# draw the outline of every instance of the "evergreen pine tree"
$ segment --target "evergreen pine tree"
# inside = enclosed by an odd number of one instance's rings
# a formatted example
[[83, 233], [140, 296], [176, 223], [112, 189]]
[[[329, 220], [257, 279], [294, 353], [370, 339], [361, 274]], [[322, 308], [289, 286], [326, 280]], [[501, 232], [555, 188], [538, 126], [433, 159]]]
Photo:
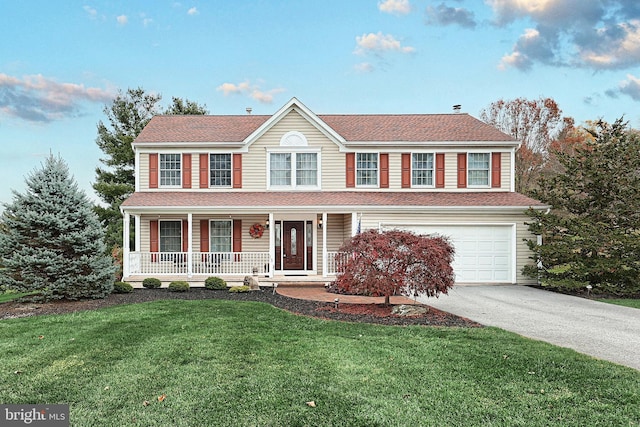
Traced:
[[563, 168], [563, 173], [542, 178], [539, 182], [540, 187], [533, 196], [555, 208], [549, 213], [531, 210], [530, 214], [535, 220], [529, 224], [530, 230], [543, 237], [543, 246], [534, 241], [528, 241], [529, 246], [534, 252], [537, 265], [525, 268], [524, 273], [539, 278], [543, 285], [566, 290], [591, 287], [593, 291], [622, 295], [637, 295], [640, 291], [640, 186], [640, 135], [635, 131], [628, 129], [620, 118], [612, 125], [600, 122], [592, 134], [595, 140], [586, 142], [583, 147], [577, 147], [575, 153], [559, 153], [558, 158]]
[[[155, 114], [161, 113], [158, 105], [162, 98], [160, 94], [149, 94], [141, 87], [119, 93], [110, 106], [104, 107], [104, 112], [107, 117], [107, 124], [101, 121], [97, 125], [98, 133], [96, 143], [105, 155], [101, 160], [105, 167], [96, 167], [96, 181], [92, 187], [104, 203], [94, 207], [105, 230], [105, 243], [109, 251], [122, 244], [123, 228], [122, 216], [120, 210], [120, 204], [133, 193], [135, 188], [135, 178], [134, 174], [135, 160], [132, 143]], [[189, 100], [173, 97], [171, 105], [162, 113], [178, 115], [201, 115], [208, 114], [206, 107]], [[132, 248], [134, 240], [133, 228], [130, 232]]]
[[24, 195], [15, 191], [12, 203], [5, 204], [5, 210], [0, 221], [0, 258], [4, 269], [0, 271], [0, 284], [20, 292], [36, 292], [41, 300], [66, 299], [102, 298], [110, 294], [113, 288], [115, 268], [111, 257], [105, 254], [103, 239], [103, 230], [88, 197], [81, 191], [69, 173], [67, 165], [61, 158], [50, 155], [41, 169], [37, 169], [25, 179], [27, 187]]

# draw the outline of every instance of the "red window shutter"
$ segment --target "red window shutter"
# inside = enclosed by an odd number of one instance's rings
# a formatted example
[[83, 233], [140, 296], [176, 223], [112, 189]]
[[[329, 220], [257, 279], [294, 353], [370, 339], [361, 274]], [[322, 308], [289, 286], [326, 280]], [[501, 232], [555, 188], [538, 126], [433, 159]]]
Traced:
[[[233, 252], [239, 253], [242, 252], [242, 220], [233, 220], [233, 237], [232, 235], [233, 243]], [[240, 261], [240, 254], [236, 254], [234, 258], [235, 263]]]
[[233, 174], [232, 178], [233, 182], [233, 188], [242, 188], [242, 154], [238, 153], [234, 153], [232, 162], [233, 164]]
[[199, 167], [200, 173], [200, 188], [209, 188], [209, 156], [206, 152], [200, 155]]
[[458, 153], [457, 161], [458, 173], [457, 184], [458, 188], [467, 188], [467, 172], [466, 168], [467, 164], [467, 153]]
[[242, 220], [233, 220], [233, 252], [241, 252], [242, 250]]
[[[155, 253], [159, 252], [159, 224], [158, 220], [151, 220], [150, 223], [150, 252]], [[157, 255], [151, 255], [151, 262], [157, 262]]]
[[389, 188], [389, 153], [380, 153], [380, 188]]
[[158, 153], [149, 153], [149, 188], [158, 188]]
[[192, 184], [192, 155], [185, 153], [182, 156], [182, 176], [183, 188], [187, 188], [187, 189], [191, 188]]
[[492, 155], [492, 175], [491, 186], [494, 188], [501, 188], [501, 152], [493, 152]]
[[436, 177], [435, 178], [436, 188], [445, 188], [445, 157], [444, 153], [436, 153], [435, 158]]
[[355, 188], [355, 153], [346, 153], [346, 188]]
[[206, 253], [210, 251], [209, 238], [209, 220], [200, 220], [200, 252]]
[[189, 237], [190, 237], [188, 233], [188, 220], [182, 220], [182, 249], [183, 253], [188, 251]]
[[411, 188], [411, 153], [402, 153], [401, 158], [401, 188]]

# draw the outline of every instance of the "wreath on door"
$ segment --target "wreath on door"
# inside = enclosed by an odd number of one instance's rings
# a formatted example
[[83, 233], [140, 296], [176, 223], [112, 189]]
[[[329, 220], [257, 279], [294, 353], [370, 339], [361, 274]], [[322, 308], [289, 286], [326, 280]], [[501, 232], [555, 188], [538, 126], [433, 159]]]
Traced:
[[252, 238], [256, 239], [261, 238], [264, 232], [264, 226], [258, 223], [255, 223], [250, 227], [249, 232]]

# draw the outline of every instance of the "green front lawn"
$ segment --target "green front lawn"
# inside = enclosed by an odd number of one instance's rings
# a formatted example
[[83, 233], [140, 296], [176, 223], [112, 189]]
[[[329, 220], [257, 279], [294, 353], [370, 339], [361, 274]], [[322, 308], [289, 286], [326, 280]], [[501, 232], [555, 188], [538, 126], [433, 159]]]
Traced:
[[395, 327], [325, 321], [293, 315], [265, 304], [221, 300], [188, 301], [175, 300], [113, 307], [97, 311], [0, 321], [0, 341], [2, 348], [0, 403], [70, 403], [72, 426], [493, 426], [584, 426], [588, 425], [627, 426], [640, 424], [640, 371], [596, 360], [570, 350], [523, 338], [496, 328], [453, 329], [421, 327]]
[[596, 299], [599, 301], [612, 304], [618, 305], [640, 309], [640, 299], [608, 299], [604, 298], [606, 299]]

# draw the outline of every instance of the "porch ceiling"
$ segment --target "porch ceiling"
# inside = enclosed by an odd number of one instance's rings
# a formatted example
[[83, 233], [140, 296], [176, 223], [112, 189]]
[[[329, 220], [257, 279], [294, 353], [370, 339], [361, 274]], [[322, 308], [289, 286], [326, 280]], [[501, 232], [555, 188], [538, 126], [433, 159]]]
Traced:
[[174, 191], [172, 192], [137, 192], [130, 196], [122, 205], [122, 210], [131, 213], [141, 212], [178, 211], [184, 212], [186, 207], [191, 212], [220, 210], [226, 212], [240, 210], [247, 213], [271, 211], [275, 212], [314, 211], [323, 212], [368, 211], [394, 211], [410, 208], [414, 210], [467, 210], [495, 211], [516, 210], [521, 212], [529, 207], [544, 209], [548, 207], [538, 201], [518, 193], [508, 192], [367, 192], [342, 191], [334, 192], [319, 191], [315, 192], [251, 192], [239, 191], [217, 192]]

